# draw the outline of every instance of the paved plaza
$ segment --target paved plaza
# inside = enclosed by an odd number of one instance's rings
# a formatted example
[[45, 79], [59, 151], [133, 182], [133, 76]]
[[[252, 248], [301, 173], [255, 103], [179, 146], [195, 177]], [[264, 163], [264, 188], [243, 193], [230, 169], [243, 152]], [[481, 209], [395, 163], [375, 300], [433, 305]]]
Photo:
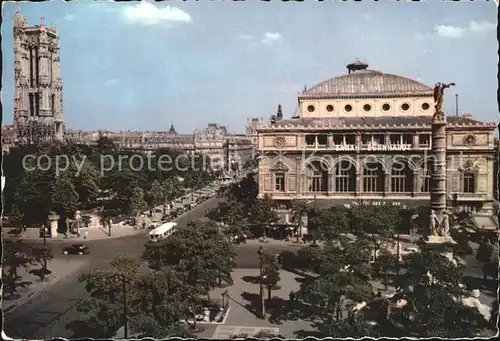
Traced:
[[[281, 324], [274, 323], [269, 321], [269, 313], [264, 320], [257, 317], [258, 313], [255, 308], [259, 305], [259, 284], [254, 280], [259, 274], [259, 269], [235, 269], [232, 275], [234, 283], [231, 287], [214, 289], [211, 293], [211, 298], [219, 298], [226, 289], [228, 293], [230, 311], [225, 321], [223, 328], [221, 324], [216, 328], [214, 334], [206, 337], [222, 338], [229, 333], [231, 335], [238, 334], [242, 327], [248, 332], [249, 336], [259, 332], [259, 329], [271, 329], [288, 338], [296, 338], [295, 332], [301, 330], [313, 330], [308, 321], [301, 320], [285, 321]], [[297, 291], [301, 284], [296, 280], [302, 277], [288, 271], [280, 270], [280, 280], [278, 284], [279, 288], [272, 291], [272, 297], [279, 304], [285, 305], [289, 299], [289, 295], [290, 291]], [[267, 299], [267, 288], [264, 295]]]

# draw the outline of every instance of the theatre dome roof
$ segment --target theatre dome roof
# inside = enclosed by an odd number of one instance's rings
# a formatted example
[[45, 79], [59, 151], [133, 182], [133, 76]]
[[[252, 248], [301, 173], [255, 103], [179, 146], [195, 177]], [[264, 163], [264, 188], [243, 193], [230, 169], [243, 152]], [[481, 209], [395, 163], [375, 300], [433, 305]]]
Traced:
[[339, 97], [352, 96], [387, 95], [389, 96], [394, 95], [398, 96], [405, 95], [419, 95], [432, 96], [433, 88], [411, 79], [401, 76], [385, 73], [379, 71], [368, 69], [368, 65], [357, 60], [347, 66], [349, 72], [348, 74], [335, 77], [326, 80], [299, 94], [299, 98], [318, 97]]

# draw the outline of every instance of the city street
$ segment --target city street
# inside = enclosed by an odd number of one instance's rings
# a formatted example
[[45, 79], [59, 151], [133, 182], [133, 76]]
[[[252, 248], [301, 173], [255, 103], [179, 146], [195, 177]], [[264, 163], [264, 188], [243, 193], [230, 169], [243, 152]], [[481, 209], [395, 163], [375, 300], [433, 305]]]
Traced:
[[[89, 336], [80, 324], [73, 322], [81, 319], [80, 313], [76, 309], [77, 303], [88, 296], [83, 285], [78, 282], [78, 274], [90, 268], [104, 269], [108, 267], [111, 260], [118, 255], [125, 253], [130, 256], [139, 259], [142, 253], [144, 244], [147, 240], [147, 230], [142, 233], [126, 237], [107, 240], [79, 241], [90, 247], [91, 254], [83, 256], [65, 256], [61, 254], [62, 249], [73, 242], [58, 241], [49, 243], [56, 258], [64, 257], [68, 258], [72, 257], [79, 260], [85, 259], [86, 263], [80, 272], [70, 275], [51, 286], [27, 303], [6, 314], [4, 326], [5, 333], [10, 337], [32, 339], [36, 338], [45, 339], [56, 337], [82, 337]], [[217, 207], [221, 199], [217, 198], [212, 198], [176, 219], [181, 227], [190, 221], [202, 218], [207, 210]], [[39, 244], [44, 242], [40, 241], [24, 241], [25, 245]], [[50, 260], [48, 266], [50, 270]]]
[[[78, 282], [78, 274], [90, 268], [104, 269], [108, 267], [111, 260], [118, 255], [125, 253], [135, 258], [139, 259], [143, 251], [143, 246], [147, 239], [147, 230], [143, 233], [109, 240], [96, 240], [84, 242], [91, 250], [91, 254], [83, 256], [63, 256], [60, 251], [71, 242], [58, 241], [49, 243], [54, 252], [56, 258], [73, 258], [78, 261], [84, 259], [86, 263], [79, 272], [69, 275], [51, 286], [27, 303], [6, 314], [4, 328], [8, 336], [18, 338], [43, 338], [64, 337], [69, 338], [90, 336], [87, 327], [77, 321], [84, 320], [76, 308], [78, 302], [88, 297], [83, 285]], [[301, 245], [270, 242], [264, 243], [250, 241], [246, 244], [235, 245], [237, 269], [255, 269], [259, 267], [257, 252], [258, 248], [261, 244], [265, 251], [276, 254], [285, 250], [294, 252], [299, 249]], [[222, 199], [212, 198], [178, 218], [177, 221], [181, 226], [192, 220], [202, 219], [208, 210], [216, 207]], [[468, 264], [465, 275], [475, 285], [483, 285], [481, 268], [476, 262], [474, 256], [467, 257]], [[494, 290], [488, 290], [481, 288], [481, 302], [490, 303], [494, 298], [495, 294]], [[24, 244], [41, 243], [43, 241], [28, 242]]]

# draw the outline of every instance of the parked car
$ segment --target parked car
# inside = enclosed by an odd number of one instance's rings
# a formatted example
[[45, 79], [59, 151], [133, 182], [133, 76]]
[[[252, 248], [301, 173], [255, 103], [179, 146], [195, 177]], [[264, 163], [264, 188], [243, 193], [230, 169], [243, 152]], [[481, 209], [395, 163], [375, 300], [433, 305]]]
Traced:
[[88, 247], [82, 244], [72, 244], [72, 245], [63, 249], [62, 253], [65, 255], [77, 255], [75, 254], [81, 255], [88, 254], [90, 251]]

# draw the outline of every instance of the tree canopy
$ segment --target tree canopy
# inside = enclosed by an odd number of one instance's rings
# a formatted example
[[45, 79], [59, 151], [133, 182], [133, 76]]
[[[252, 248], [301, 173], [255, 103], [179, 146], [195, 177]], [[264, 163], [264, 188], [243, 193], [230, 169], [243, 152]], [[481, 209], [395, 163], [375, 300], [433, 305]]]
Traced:
[[[158, 150], [151, 156], [138, 151], [119, 150], [111, 140], [103, 136], [95, 145], [89, 146], [72, 143], [63, 143], [56, 142], [17, 146], [12, 148], [4, 155], [3, 166], [4, 174], [7, 179], [4, 193], [5, 211], [7, 215], [11, 214], [14, 204], [22, 215], [22, 224], [41, 224], [45, 222], [49, 213], [55, 210], [61, 217], [72, 216], [76, 209], [82, 210], [93, 209], [103, 205], [105, 209], [112, 209], [122, 213], [127, 213], [134, 189], [138, 187], [148, 194], [145, 199], [149, 205], [156, 205], [164, 198], [171, 200], [179, 193], [179, 184], [176, 179], [180, 177], [187, 179], [183, 185], [195, 188], [206, 185], [214, 179], [214, 174], [207, 163], [206, 158], [195, 155], [189, 158], [174, 150], [164, 149]], [[173, 161], [168, 166], [162, 164], [162, 155]], [[160, 193], [162, 187], [166, 187], [164, 193]]]

